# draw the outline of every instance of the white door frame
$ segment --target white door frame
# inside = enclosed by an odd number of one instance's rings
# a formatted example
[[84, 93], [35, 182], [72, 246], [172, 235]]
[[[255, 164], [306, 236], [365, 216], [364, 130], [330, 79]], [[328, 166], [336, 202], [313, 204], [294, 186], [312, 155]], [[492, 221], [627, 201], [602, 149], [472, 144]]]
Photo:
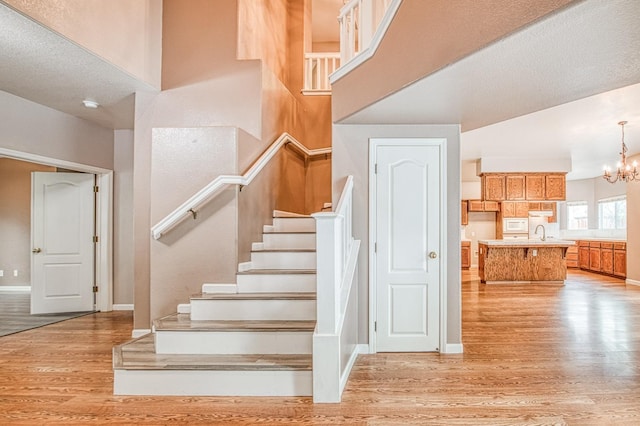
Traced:
[[438, 146], [440, 150], [440, 212], [439, 233], [440, 245], [439, 249], [440, 255], [440, 274], [439, 291], [440, 295], [439, 316], [439, 353], [446, 353], [447, 317], [447, 228], [447, 202], [446, 179], [447, 174], [446, 163], [446, 138], [438, 137], [408, 138], [398, 138], [382, 137], [369, 139], [369, 242], [368, 246], [369, 256], [369, 353], [377, 353], [375, 325], [377, 314], [377, 293], [376, 260], [374, 243], [376, 239], [376, 214], [377, 200], [375, 164], [376, 148], [381, 145], [414, 146]]
[[0, 148], [0, 156], [25, 161], [67, 169], [96, 175], [99, 188], [96, 201], [96, 231], [98, 235], [98, 244], [96, 244], [96, 260], [95, 264], [98, 289], [96, 296], [96, 311], [112, 311], [113, 301], [113, 245], [112, 240], [113, 218], [113, 170], [47, 157], [35, 154]]

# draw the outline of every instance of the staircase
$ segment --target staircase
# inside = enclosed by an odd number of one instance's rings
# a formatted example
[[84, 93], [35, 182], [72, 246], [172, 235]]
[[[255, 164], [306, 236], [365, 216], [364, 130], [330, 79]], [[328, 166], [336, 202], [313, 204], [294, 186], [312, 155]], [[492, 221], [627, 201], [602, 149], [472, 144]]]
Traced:
[[264, 225], [262, 242], [253, 243], [250, 262], [240, 265], [235, 284], [204, 284], [201, 293], [191, 296], [189, 305], [180, 305], [178, 313], [153, 321], [154, 332], [114, 348], [113, 358], [114, 372], [114, 395], [198, 395], [241, 396], [310, 396], [312, 392], [312, 337], [316, 323], [316, 261], [315, 220], [311, 217], [275, 211], [272, 225]]

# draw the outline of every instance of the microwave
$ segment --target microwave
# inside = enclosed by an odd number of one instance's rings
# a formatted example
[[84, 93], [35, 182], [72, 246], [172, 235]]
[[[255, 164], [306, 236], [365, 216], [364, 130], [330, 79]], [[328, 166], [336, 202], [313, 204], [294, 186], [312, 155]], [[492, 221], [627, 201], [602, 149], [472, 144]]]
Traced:
[[503, 233], [507, 234], [510, 233], [528, 233], [529, 231], [528, 222], [528, 218], [504, 218], [503, 221]]

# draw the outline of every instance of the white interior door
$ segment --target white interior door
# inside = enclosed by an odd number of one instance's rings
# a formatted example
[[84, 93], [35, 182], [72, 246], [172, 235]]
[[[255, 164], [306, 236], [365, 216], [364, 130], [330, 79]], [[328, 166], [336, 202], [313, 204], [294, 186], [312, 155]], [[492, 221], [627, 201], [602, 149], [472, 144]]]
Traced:
[[390, 140], [378, 139], [372, 141], [375, 158], [375, 214], [374, 235], [376, 245], [375, 260], [376, 316], [376, 350], [380, 352], [437, 351], [439, 346], [440, 286], [441, 255], [440, 250], [441, 156], [441, 145], [427, 140]]
[[90, 311], [94, 309], [93, 287], [94, 283], [94, 191], [94, 175], [81, 173], [56, 173], [34, 172], [32, 176], [32, 211], [31, 308], [31, 314]]

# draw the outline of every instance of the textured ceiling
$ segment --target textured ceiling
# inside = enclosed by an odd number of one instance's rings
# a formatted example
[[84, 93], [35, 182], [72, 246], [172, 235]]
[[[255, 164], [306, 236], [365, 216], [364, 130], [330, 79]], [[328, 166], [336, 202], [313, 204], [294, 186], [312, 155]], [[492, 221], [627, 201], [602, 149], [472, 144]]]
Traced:
[[603, 162], [615, 163], [620, 143], [618, 120], [628, 120], [627, 141], [631, 154], [640, 153], [640, 92], [635, 84], [640, 82], [640, 0], [589, 0], [568, 8], [493, 44], [401, 90], [347, 118], [341, 123], [462, 123], [461, 155], [463, 160], [472, 160], [482, 157], [544, 158], [570, 156], [573, 170], [568, 177], [574, 179], [596, 176], [601, 173]]
[[[134, 92], [139, 91], [153, 91], [152, 86], [140, 81], [83, 48], [4, 5], [0, 4], [0, 90], [78, 117], [86, 119], [108, 128], [133, 128], [134, 114]], [[82, 103], [82, 99], [91, 99], [99, 102], [100, 107], [96, 109], [85, 108]]]

